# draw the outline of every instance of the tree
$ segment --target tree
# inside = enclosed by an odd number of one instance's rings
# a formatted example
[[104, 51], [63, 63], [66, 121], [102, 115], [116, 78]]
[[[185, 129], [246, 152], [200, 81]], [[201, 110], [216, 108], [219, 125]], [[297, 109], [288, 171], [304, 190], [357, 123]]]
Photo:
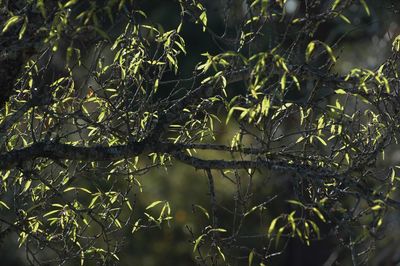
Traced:
[[[243, 263], [264, 265], [279, 261], [278, 255], [290, 253], [293, 246], [329, 243], [331, 265], [337, 258], [337, 247], [345, 247], [342, 262], [351, 260], [354, 265], [367, 263], [376, 248], [378, 255], [386, 228], [400, 206], [396, 189], [399, 183], [397, 162], [387, 158], [397, 141], [399, 129], [399, 87], [400, 37], [396, 37], [395, 15], [399, 8], [394, 1], [385, 1], [385, 6], [362, 0], [307, 1], [283, 0], [210, 1], [186, 0], [162, 2], [123, 0], [79, 1], [3, 0], [0, 5], [1, 40], [0, 75], [1, 96], [0, 155], [1, 182], [0, 197], [0, 214], [1, 238], [17, 233], [19, 247], [25, 247], [27, 264], [93, 263], [118, 264], [127, 241], [135, 241], [135, 234], [174, 223], [174, 206], [166, 199], [152, 199], [145, 206], [138, 195], [148, 193], [141, 177], [187, 165], [207, 179], [209, 203], [190, 197], [195, 215], [202, 215], [194, 225], [188, 227], [195, 262], [207, 265]], [[384, 15], [394, 20], [386, 38], [392, 45], [386, 59], [370, 69], [356, 66], [345, 72], [341, 55], [342, 44], [363, 38], [352, 33], [352, 23], [361, 28], [363, 20]], [[194, 187], [186, 187], [189, 196]]]

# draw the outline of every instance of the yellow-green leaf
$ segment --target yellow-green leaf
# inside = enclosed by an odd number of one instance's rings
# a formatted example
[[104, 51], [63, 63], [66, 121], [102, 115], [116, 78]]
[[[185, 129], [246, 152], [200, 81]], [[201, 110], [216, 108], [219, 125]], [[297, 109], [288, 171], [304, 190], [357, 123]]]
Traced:
[[193, 253], [195, 252], [202, 239], [205, 235], [203, 235], [205, 234], [201, 235], [196, 239], [194, 244]]
[[400, 35], [398, 35], [394, 40], [392, 46], [394, 51], [399, 52], [400, 52]]
[[335, 0], [335, 1], [332, 5], [331, 10], [334, 10], [338, 5], [341, 1], [342, 0]]
[[360, 2], [363, 6], [365, 10], [368, 15], [369, 17], [370, 15], [370, 11], [368, 6], [365, 1], [366, 0], [360, 0]]
[[277, 221], [280, 219], [280, 216], [279, 216], [274, 219], [272, 221], [269, 227], [268, 232], [268, 236], [270, 237], [276, 226]]
[[224, 262], [226, 260], [225, 256], [222, 251], [220, 247], [218, 245], [217, 247], [218, 251], [221, 256]]
[[194, 207], [196, 207], [200, 209], [204, 214], [207, 218], [208, 220], [210, 218], [209, 214], [205, 208], [199, 205], [195, 204]]
[[154, 207], [158, 205], [164, 201], [154, 201], [154, 202], [147, 206], [146, 209], [146, 210]]
[[348, 24], [351, 24], [351, 21], [345, 16], [341, 14], [340, 13], [339, 17]]
[[77, 3], [78, 0], [71, 0], [67, 2], [64, 6], [64, 8], [70, 7], [71, 6]]
[[310, 59], [314, 50], [315, 50], [315, 42], [313, 41], [309, 43], [306, 49], [306, 62], [309, 62]]
[[316, 207], [312, 208], [313, 212], [324, 222], [326, 222], [326, 220], [322, 213], [316, 208], [314, 208]]
[[382, 206], [380, 205], [376, 205], [372, 207], [371, 206], [371, 210], [376, 211], [382, 209]]
[[254, 249], [250, 252], [250, 253], [248, 257], [248, 266], [251, 266], [253, 261], [255, 252]]
[[346, 94], [346, 91], [342, 89], [338, 89], [334, 91], [336, 92], [334, 93], [339, 94]]
[[10, 208], [7, 204], [2, 201], [0, 201], [0, 208], [2, 206], [6, 208], [6, 209], [10, 209]]
[[19, 16], [12, 16], [12, 17], [8, 19], [4, 26], [3, 31], [2, 29], [2, 33], [5, 33], [8, 29], [9, 31], [9, 28], [15, 24], [20, 21], [21, 17]]
[[336, 62], [336, 57], [334, 56], [332, 48], [328, 45], [324, 43], [322, 43], [325, 48], [325, 49], [331, 58], [332, 61], [335, 62]]
[[199, 18], [203, 25], [203, 33], [206, 29], [207, 23], [207, 15], [205, 11], [203, 11], [200, 16]]
[[26, 31], [27, 27], [28, 20], [26, 16], [24, 18], [24, 22], [19, 32], [19, 36], [18, 38], [20, 41], [23, 37]]
[[281, 90], [284, 91], [286, 86], [286, 74], [285, 72], [281, 78], [280, 85], [281, 83]]

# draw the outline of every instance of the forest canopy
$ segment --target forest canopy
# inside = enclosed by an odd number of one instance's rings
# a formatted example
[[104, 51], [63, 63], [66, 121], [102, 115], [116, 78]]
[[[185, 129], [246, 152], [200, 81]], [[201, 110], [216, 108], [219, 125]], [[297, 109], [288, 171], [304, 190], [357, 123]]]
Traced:
[[398, 140], [400, 129], [400, 5], [398, 1], [346, 0], [171, 0], [167, 1], [113, 0], [0, 0], [0, 255], [5, 265], [226, 265], [390, 265], [399, 263], [399, 208], [400, 160]]

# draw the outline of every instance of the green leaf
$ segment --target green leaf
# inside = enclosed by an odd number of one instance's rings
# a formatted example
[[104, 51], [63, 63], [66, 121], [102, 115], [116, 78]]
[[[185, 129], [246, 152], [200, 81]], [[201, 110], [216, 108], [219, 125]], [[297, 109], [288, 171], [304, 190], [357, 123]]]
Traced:
[[313, 212], [324, 222], [326, 222], [326, 220], [324, 216], [322, 214], [318, 209], [314, 207], [313, 209], [312, 207]]
[[8, 178], [11, 173], [10, 169], [9, 171], [8, 169], [2, 177], [2, 181], [4, 181]]
[[203, 234], [201, 235], [195, 240], [194, 244], [193, 253], [195, 252], [202, 239], [205, 235]]
[[360, 0], [360, 2], [363, 6], [365, 10], [369, 17], [371, 15], [370, 12], [369, 8], [365, 1], [366, 0]]
[[381, 209], [384, 208], [380, 205], [376, 205], [372, 207], [371, 208], [372, 211], [376, 211]]
[[270, 98], [266, 97], [264, 97], [261, 105], [261, 111], [264, 116], [267, 116], [270, 108]]
[[163, 201], [155, 201], [153, 202], [149, 205], [146, 207], [146, 210], [154, 207], [160, 204], [161, 203], [165, 202]]
[[345, 158], [348, 164], [350, 164], [350, 157], [348, 153], [345, 153]]
[[44, 214], [43, 217], [46, 217], [58, 212], [60, 212], [60, 209], [56, 209], [58, 210], [53, 210]]
[[73, 190], [80, 190], [85, 192], [89, 194], [92, 194], [92, 192], [85, 188], [81, 187], [70, 187], [66, 188], [63, 192], [67, 192]]
[[217, 249], [223, 260], [224, 261], [226, 261], [225, 255], [223, 253], [220, 247], [218, 246], [217, 245]]
[[239, 120], [244, 118], [247, 114], [249, 110], [245, 108], [237, 106], [236, 106], [234, 107], [233, 107], [229, 110], [226, 121], [226, 123], [227, 125], [229, 121], [233, 114], [233, 113], [235, 110], [242, 111], [241, 116], [240, 114]]
[[298, 90], [302, 90], [301, 89], [300, 83], [297, 77], [293, 75], [291, 76], [293, 80], [294, 81], [296, 86]]
[[392, 183], [395, 181], [396, 177], [396, 173], [394, 169], [392, 167], [390, 177], [391, 184]]
[[207, 15], [205, 11], [203, 11], [200, 16], [199, 18], [203, 25], [203, 32], [205, 32], [207, 25]]
[[21, 17], [19, 16], [13, 16], [7, 20], [2, 31], [2, 33], [4, 33], [9, 30], [9, 28], [21, 20]]
[[23, 188], [22, 193], [26, 192], [30, 187], [32, 182], [32, 180], [28, 180], [25, 182], [24, 189]]
[[173, 66], [176, 70], [177, 66], [177, 63], [175, 59], [173, 58], [175, 57], [170, 56], [172, 55], [168, 53], [166, 56], [167, 56], [168, 61], [172, 67]]
[[305, 138], [302, 136], [300, 136], [296, 141], [295, 143], [297, 144], [298, 143], [302, 142]]
[[205, 213], [204, 214], [207, 218], [208, 220], [210, 218], [209, 214], [205, 208], [199, 205], [196, 204], [193, 206], [198, 208], [203, 212], [201, 213]]
[[19, 248], [24, 244], [28, 237], [30, 235], [24, 232], [21, 232], [19, 238]]
[[77, 3], [79, 1], [77, 0], [71, 0], [67, 2], [64, 6], [64, 8], [67, 8]]
[[281, 78], [280, 85], [281, 83], [281, 90], [284, 91], [286, 86], [286, 73], [284, 73]]
[[253, 261], [255, 252], [254, 249], [249, 253], [248, 260], [248, 266], [251, 266]]
[[389, 81], [384, 77], [383, 76], [383, 80], [385, 88], [387, 93], [390, 93], [391, 91], [390, 84], [389, 86]]
[[47, 17], [46, 16], [46, 11], [45, 7], [44, 0], [37, 0], [37, 2], [36, 6], [40, 11], [43, 18]]
[[276, 238], [275, 247], [278, 247], [279, 241], [283, 232], [285, 228], [284, 226], [282, 227], [278, 230], [278, 232]]
[[327, 144], [325, 140], [319, 136], [314, 136], [325, 146], [327, 146]]
[[100, 114], [99, 115], [98, 119], [97, 120], [98, 123], [101, 123], [105, 117], [106, 113], [106, 109], [103, 108]]
[[335, 1], [332, 5], [331, 10], [334, 10], [338, 5], [341, 1], [342, 0], [335, 0]]
[[181, 42], [175, 41], [175, 43], [184, 54], [186, 54], [186, 51], [184, 46], [182, 45], [184, 44], [179, 43]]
[[97, 195], [93, 197], [89, 205], [88, 206], [89, 209], [93, 207], [99, 197], [99, 195]]
[[348, 24], [351, 24], [351, 21], [345, 16], [341, 14], [340, 13], [339, 17]]
[[272, 221], [269, 227], [268, 232], [268, 236], [270, 237], [275, 228], [277, 222], [281, 217], [279, 216], [274, 219]]
[[314, 41], [313, 41], [309, 43], [306, 49], [306, 62], [309, 62], [316, 45]]
[[335, 93], [338, 94], [346, 94], [348, 93], [344, 90], [342, 89], [339, 89], [335, 90]]
[[296, 200], [286, 200], [286, 202], [291, 203], [291, 204], [301, 206], [303, 208], [307, 207], [302, 203]]
[[393, 51], [400, 52], [400, 35], [398, 35], [394, 40], [392, 44], [392, 47]]
[[5, 202], [1, 201], [0, 202], [0, 208], [1, 206], [7, 209], [11, 209], [10, 208]]
[[18, 38], [20, 41], [23, 37], [26, 31], [27, 27], [28, 20], [26, 16], [24, 18], [24, 22], [19, 32]]
[[215, 229], [210, 229], [209, 232], [223, 232], [221, 233], [227, 232], [227, 230], [222, 228], [213, 228]]
[[133, 227], [132, 232], [133, 233], [134, 233], [140, 229], [140, 223], [141, 219], [140, 219], [136, 221]]
[[310, 220], [308, 220], [311, 224], [315, 233], [317, 234], [317, 239], [320, 239], [320, 232], [319, 228], [316, 223]]
[[336, 57], [334, 56], [332, 48], [328, 45], [322, 42], [321, 42], [327, 52], [331, 58], [331, 59], [335, 64], [336, 60]]
[[287, 218], [290, 225], [291, 225], [292, 231], [292, 235], [293, 237], [296, 230], [296, 226], [294, 216], [296, 212], [297, 211], [292, 211], [288, 216]]

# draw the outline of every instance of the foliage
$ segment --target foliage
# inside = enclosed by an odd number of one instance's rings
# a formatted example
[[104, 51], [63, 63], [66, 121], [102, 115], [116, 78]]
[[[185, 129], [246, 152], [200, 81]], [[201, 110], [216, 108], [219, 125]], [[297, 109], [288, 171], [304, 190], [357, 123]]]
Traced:
[[[61, 264], [68, 262], [117, 264], [126, 242], [138, 233], [174, 223], [174, 206], [166, 199], [152, 199], [146, 207], [137, 203], [139, 195], [147, 193], [141, 177], [151, 178], [152, 171], [171, 169], [182, 163], [202, 172], [208, 183], [209, 203], [194, 202], [193, 210], [202, 214], [205, 223], [199, 221], [194, 231], [188, 225], [194, 259], [200, 264], [232, 264], [239, 261], [254, 265], [266, 265], [276, 256], [284, 253], [291, 239], [299, 239], [305, 246], [324, 239], [334, 239], [336, 244], [347, 248], [355, 265], [368, 261], [378, 240], [384, 235], [387, 217], [400, 207], [396, 189], [399, 183], [397, 162], [388, 161], [384, 154], [398, 142], [399, 122], [400, 58], [399, 37], [391, 36], [392, 52], [374, 69], [355, 67], [346, 73], [339, 71], [341, 36], [329, 40], [320, 38], [318, 31], [327, 25], [348, 25], [358, 16], [373, 16], [369, 2], [362, 0], [303, 1], [283, 0], [276, 1], [260, 0], [211, 2], [198, 0], [166, 1], [165, 6], [172, 10], [168, 22], [161, 23], [152, 16], [153, 5], [144, 1], [121, 0], [81, 1], [5, 1], [1, 2], [1, 62], [7, 62], [0, 71], [0, 78], [10, 80], [0, 115], [0, 168], [2, 172], [0, 186], [0, 223], [3, 237], [10, 232], [17, 232], [19, 247], [25, 247], [28, 262], [32, 264], [50, 263]], [[219, 202], [220, 193], [233, 191], [230, 202]], [[207, 44], [203, 51], [196, 49], [194, 42], [200, 39]], [[352, 7], [359, 7], [357, 15], [347, 16]], [[296, 12], [289, 7], [296, 4]]]

